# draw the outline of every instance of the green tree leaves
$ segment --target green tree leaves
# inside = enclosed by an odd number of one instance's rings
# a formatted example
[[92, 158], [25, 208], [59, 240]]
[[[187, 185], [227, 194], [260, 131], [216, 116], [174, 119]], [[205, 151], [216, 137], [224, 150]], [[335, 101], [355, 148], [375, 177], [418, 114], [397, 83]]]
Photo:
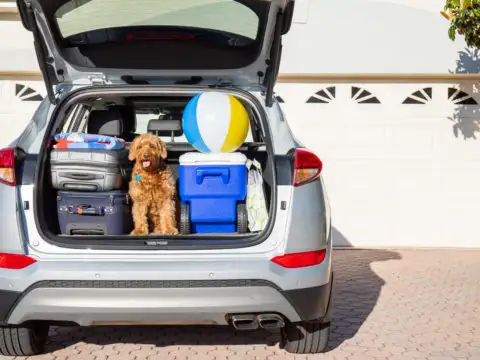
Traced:
[[448, 36], [453, 42], [456, 38], [456, 35], [463, 35], [468, 46], [480, 48], [480, 0], [447, 0], [444, 9], [441, 13], [450, 23], [450, 26], [448, 30]]
[[454, 41], [456, 38], [456, 27], [453, 25], [451, 25], [448, 30], [448, 35], [450, 39], [450, 40]]

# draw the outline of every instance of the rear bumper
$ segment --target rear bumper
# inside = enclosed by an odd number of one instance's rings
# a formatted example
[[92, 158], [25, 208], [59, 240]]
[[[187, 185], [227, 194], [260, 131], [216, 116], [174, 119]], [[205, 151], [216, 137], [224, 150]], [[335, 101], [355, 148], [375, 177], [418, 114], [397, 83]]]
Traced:
[[20, 324], [27, 321], [36, 320], [73, 322], [83, 326], [105, 324], [126, 324], [130, 323], [159, 324], [210, 324], [227, 325], [229, 314], [274, 312], [279, 313], [292, 322], [327, 319], [331, 295], [331, 281], [323, 286], [293, 290], [283, 291], [272, 283], [262, 280], [233, 280], [211, 281], [43, 281], [34, 284], [24, 292], [0, 291], [0, 322], [4, 324]]
[[42, 259], [22, 270], [10, 270], [0, 269], [0, 324], [20, 324], [29, 320], [70, 321], [85, 326], [98, 323], [146, 323], [227, 324], [227, 315], [241, 313], [278, 312], [292, 322], [320, 320], [328, 319], [332, 278], [331, 249], [328, 249], [326, 259], [319, 265], [296, 269], [286, 269], [269, 261], [271, 256], [257, 255], [222, 257], [218, 255], [198, 258], [188, 258], [177, 256], [170, 258], [151, 257], [147, 254], [141, 258], [115, 259], [98, 256], [97, 260], [66, 258]]

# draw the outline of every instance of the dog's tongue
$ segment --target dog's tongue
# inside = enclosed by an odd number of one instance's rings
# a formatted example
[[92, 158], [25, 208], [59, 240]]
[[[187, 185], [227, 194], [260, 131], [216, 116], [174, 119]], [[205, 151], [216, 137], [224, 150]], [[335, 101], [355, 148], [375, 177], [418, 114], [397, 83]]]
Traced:
[[144, 168], [146, 168], [150, 166], [151, 162], [149, 161], [144, 161], [142, 164]]

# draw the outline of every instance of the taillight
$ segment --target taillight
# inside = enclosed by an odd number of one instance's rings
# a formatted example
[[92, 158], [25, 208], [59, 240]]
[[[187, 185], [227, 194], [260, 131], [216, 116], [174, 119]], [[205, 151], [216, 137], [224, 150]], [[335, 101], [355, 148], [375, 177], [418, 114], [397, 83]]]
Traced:
[[15, 170], [15, 148], [6, 148], [0, 150], [0, 182], [8, 185], [12, 186], [16, 185]]
[[30, 257], [25, 255], [15, 254], [10, 254], [0, 253], [0, 268], [6, 269], [17, 270], [25, 268], [31, 265], [37, 261]]
[[271, 261], [283, 267], [288, 268], [298, 268], [312, 266], [320, 264], [325, 259], [326, 253], [326, 249], [307, 252], [286, 254], [272, 258]]
[[322, 161], [313, 153], [305, 149], [301, 148], [296, 148], [294, 155], [294, 169], [293, 186], [297, 187], [311, 182], [318, 178], [320, 175], [323, 165]]

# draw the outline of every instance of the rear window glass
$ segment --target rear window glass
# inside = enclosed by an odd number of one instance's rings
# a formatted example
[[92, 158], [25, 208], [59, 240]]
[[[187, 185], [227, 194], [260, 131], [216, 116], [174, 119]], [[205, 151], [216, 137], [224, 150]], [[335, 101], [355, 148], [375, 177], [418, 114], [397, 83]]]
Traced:
[[[136, 129], [135, 133], [139, 135], [143, 134], [148, 132], [148, 123], [152, 120], [158, 120], [159, 116], [156, 114], [148, 114], [143, 111], [139, 113], [137, 110], [136, 115]], [[169, 136], [163, 135], [159, 137], [166, 143], [174, 142], [179, 143], [188, 143], [188, 142], [182, 130], [182, 135], [178, 136]], [[244, 143], [253, 142], [253, 137], [250, 127], [246, 138]], [[181, 121], [181, 116], [176, 117], [172, 117], [175, 119]]]
[[[150, 121], [159, 121], [163, 116], [157, 112], [150, 112], [145, 109], [135, 109], [135, 120], [136, 126], [133, 132], [137, 135], [141, 135], [148, 132], [148, 125]], [[88, 124], [90, 111], [86, 111], [81, 118], [76, 119], [77, 126], [72, 127], [70, 119], [65, 122], [62, 127], [62, 132], [75, 132], [88, 133]], [[166, 143], [189, 143], [182, 130], [180, 134], [172, 133], [167, 134], [167, 130], [162, 134], [151, 132], [158, 136]], [[246, 143], [254, 142], [253, 135], [250, 126], [245, 142]], [[181, 122], [182, 117], [181, 115], [171, 116], [166, 115], [169, 120], [176, 120]]]
[[259, 27], [259, 19], [255, 12], [246, 6], [234, 0], [133, 0], [128, 1], [122, 0], [71, 0], [60, 7], [54, 14], [63, 38], [85, 32], [102, 29], [120, 27], [155, 26], [189, 27], [216, 30], [246, 37], [252, 39], [256, 39]]

